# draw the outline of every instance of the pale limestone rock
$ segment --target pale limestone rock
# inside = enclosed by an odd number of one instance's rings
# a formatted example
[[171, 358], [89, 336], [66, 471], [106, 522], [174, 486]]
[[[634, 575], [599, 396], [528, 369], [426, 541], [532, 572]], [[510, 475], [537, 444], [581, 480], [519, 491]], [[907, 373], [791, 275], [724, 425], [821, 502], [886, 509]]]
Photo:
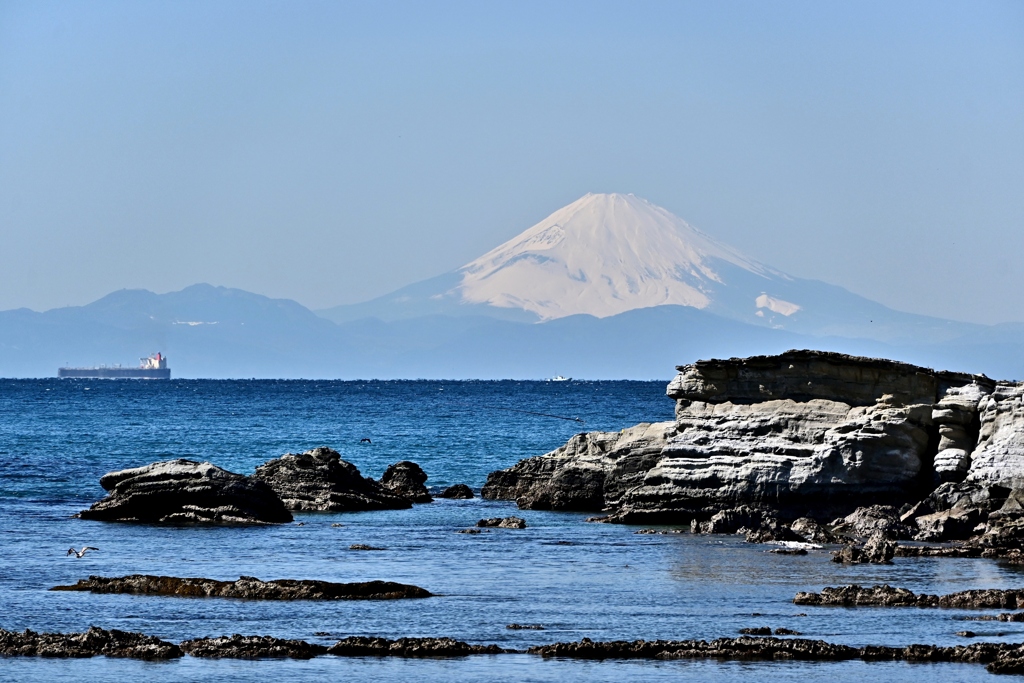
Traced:
[[1024, 383], [999, 383], [991, 394], [980, 401], [980, 430], [977, 448], [973, 450], [967, 481], [1010, 488], [1024, 487], [1024, 407], [1021, 402], [1024, 397]]

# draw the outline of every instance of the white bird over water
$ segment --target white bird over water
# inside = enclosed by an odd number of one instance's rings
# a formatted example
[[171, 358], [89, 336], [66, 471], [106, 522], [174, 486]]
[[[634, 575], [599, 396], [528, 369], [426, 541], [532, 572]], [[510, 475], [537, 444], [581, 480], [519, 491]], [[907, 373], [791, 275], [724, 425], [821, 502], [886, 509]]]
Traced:
[[74, 554], [76, 558], [81, 558], [90, 550], [97, 551], [100, 549], [96, 547], [85, 546], [79, 551], [72, 547], [67, 551], [67, 556]]

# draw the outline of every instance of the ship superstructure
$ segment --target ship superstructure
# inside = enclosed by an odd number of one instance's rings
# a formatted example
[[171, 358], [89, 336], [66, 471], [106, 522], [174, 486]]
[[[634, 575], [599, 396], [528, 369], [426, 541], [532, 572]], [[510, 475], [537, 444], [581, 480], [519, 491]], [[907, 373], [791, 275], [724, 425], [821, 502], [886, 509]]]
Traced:
[[153, 355], [142, 358], [139, 367], [135, 368], [118, 366], [80, 367], [62, 367], [58, 369], [58, 378], [118, 379], [170, 379], [170, 369], [167, 363], [167, 358], [159, 352]]

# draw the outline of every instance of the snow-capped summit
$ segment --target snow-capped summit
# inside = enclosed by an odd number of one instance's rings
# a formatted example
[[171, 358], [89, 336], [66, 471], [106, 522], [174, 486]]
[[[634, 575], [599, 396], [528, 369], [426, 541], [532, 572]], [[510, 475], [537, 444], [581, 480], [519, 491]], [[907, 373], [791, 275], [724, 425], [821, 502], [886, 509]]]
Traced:
[[[721, 266], [729, 265], [768, 280], [787, 277], [712, 239], [668, 211], [634, 195], [614, 194], [589, 194], [555, 212], [526, 231], [461, 268], [462, 279], [456, 289], [463, 302], [528, 310], [544, 321], [579, 313], [603, 318], [637, 308], [676, 304], [704, 309], [712, 303], [713, 289], [724, 284]], [[799, 304], [777, 300], [759, 292], [750, 297], [749, 307], [752, 314], [758, 306], [788, 315], [800, 310]]]
[[579, 314], [607, 318], [637, 309], [670, 305], [696, 308], [730, 320], [810, 335], [932, 343], [955, 338], [973, 329], [964, 324], [898, 312], [831, 284], [792, 277], [757, 261], [699, 231], [665, 209], [631, 194], [589, 194], [558, 210], [515, 237], [459, 269], [406, 287], [371, 301], [324, 310], [320, 314], [338, 323], [373, 317], [383, 321], [406, 320], [426, 316], [464, 317], [475, 316], [525, 322], [544, 322]]

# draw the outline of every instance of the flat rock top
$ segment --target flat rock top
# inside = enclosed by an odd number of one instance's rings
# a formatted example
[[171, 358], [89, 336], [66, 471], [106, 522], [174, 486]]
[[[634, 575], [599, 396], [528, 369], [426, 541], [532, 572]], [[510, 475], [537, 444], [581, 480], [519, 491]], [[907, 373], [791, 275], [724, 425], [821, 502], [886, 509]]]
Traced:
[[379, 600], [432, 597], [430, 592], [417, 586], [385, 581], [342, 583], [314, 580], [298, 580], [286, 579], [267, 581], [244, 576], [233, 582], [204, 578], [187, 578], [136, 574], [122, 577], [91, 576], [72, 585], [56, 586], [51, 589], [57, 591], [85, 591], [97, 593], [142, 594], [187, 597], [211, 597], [274, 600]]

